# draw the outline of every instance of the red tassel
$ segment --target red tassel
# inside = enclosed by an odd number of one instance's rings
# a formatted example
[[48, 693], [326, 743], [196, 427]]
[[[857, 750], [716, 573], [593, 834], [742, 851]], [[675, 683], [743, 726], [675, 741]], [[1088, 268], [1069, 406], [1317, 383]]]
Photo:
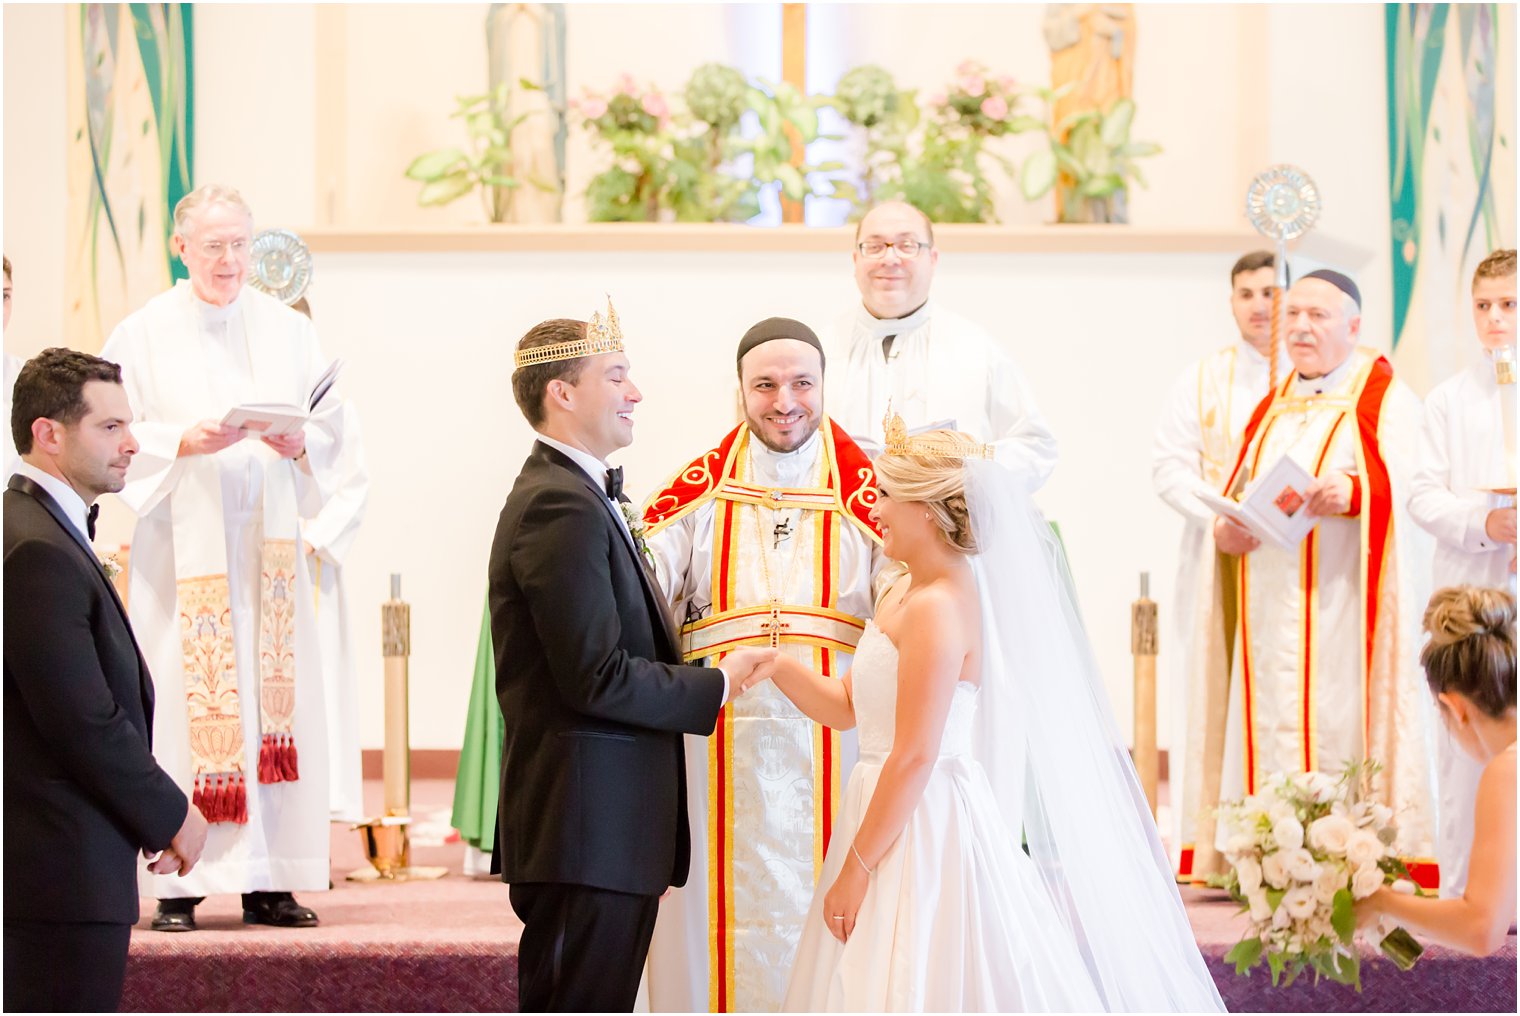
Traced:
[[[204, 788], [204, 776], [198, 775], [195, 779], [195, 784], [193, 792], [192, 801], [193, 805], [204, 815], [207, 807]], [[208, 823], [211, 820], [207, 818]]]
[[279, 768], [276, 758], [277, 748], [274, 735], [265, 734], [262, 739], [258, 765], [258, 777], [260, 784], [267, 785], [280, 781]]
[[293, 782], [299, 779], [297, 751], [293, 735], [286, 735], [281, 761], [282, 776], [284, 780]]
[[230, 820], [238, 824], [247, 824], [248, 820], [246, 786], [241, 774], [234, 776], [234, 784], [232, 790], [233, 796], [231, 804], [231, 811]]

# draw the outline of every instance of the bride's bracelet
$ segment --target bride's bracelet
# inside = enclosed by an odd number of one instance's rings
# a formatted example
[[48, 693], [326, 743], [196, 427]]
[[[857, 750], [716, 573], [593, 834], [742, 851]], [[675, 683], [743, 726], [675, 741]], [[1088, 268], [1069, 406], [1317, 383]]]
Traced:
[[858, 850], [852, 842], [850, 848], [855, 857], [867, 874], [873, 874], [873, 869], [866, 864]]

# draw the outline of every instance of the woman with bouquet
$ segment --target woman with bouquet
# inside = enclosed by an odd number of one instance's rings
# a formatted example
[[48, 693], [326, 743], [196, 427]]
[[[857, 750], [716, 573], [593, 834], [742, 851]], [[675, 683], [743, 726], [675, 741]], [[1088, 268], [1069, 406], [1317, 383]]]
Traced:
[[1468, 880], [1463, 897], [1448, 899], [1412, 896], [1385, 886], [1357, 904], [1358, 924], [1369, 927], [1383, 919], [1457, 951], [1488, 956], [1503, 946], [1516, 915], [1516, 665], [1515, 642], [1516, 600], [1505, 591], [1464, 586], [1441, 589], [1430, 601], [1423, 623], [1431, 638], [1420, 654], [1430, 690], [1439, 702], [1442, 720], [1459, 746], [1484, 766], [1478, 785]]

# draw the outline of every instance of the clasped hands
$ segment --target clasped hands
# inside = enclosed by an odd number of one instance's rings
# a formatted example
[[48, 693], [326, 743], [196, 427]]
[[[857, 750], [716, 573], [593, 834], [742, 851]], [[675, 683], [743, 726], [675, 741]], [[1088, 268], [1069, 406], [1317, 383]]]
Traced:
[[[1324, 517], [1343, 515], [1351, 509], [1354, 486], [1352, 478], [1344, 472], [1332, 472], [1311, 482], [1306, 491], [1304, 510], [1313, 515]], [[1256, 550], [1261, 542], [1247, 528], [1224, 516], [1216, 516], [1213, 527], [1215, 542], [1221, 552], [1233, 555], [1242, 555]]]
[[[215, 454], [249, 436], [249, 430], [223, 425], [219, 421], [208, 419], [194, 424], [182, 434], [178, 453], [180, 457]], [[298, 430], [289, 434], [263, 436], [259, 438], [282, 458], [295, 460], [305, 452], [305, 432]]]
[[730, 701], [737, 698], [751, 687], [773, 677], [780, 657], [779, 651], [769, 647], [744, 647], [729, 653], [716, 666], [728, 677]]
[[149, 859], [148, 869], [152, 874], [167, 875], [178, 873], [182, 877], [188, 874], [198, 862], [204, 849], [209, 829], [209, 825], [196, 805], [189, 803], [184, 821], [166, 849], [157, 853], [147, 848], [143, 850], [144, 857]]

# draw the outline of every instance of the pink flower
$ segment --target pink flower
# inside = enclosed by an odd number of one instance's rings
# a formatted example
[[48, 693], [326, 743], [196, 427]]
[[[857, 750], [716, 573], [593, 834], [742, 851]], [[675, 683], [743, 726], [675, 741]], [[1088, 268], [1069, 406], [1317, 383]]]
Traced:
[[606, 100], [598, 96], [588, 95], [580, 102], [579, 109], [582, 115], [590, 120], [597, 120], [607, 113], [608, 107]]
[[957, 84], [960, 89], [973, 97], [981, 95], [985, 92], [986, 84], [982, 76], [975, 74], [962, 76]]
[[644, 112], [663, 122], [669, 115], [670, 111], [666, 99], [659, 92], [650, 92], [641, 99], [641, 106]]
[[625, 72], [619, 77], [616, 88], [618, 93], [631, 95], [636, 94], [637, 90], [637, 85], [632, 75]]
[[1000, 96], [995, 95], [984, 99], [980, 105], [980, 110], [984, 116], [995, 121], [1001, 121], [1007, 117], [1009, 110], [1007, 102]]
[[973, 76], [977, 74], [980, 69], [980, 65], [976, 61], [968, 59], [962, 62], [956, 69], [957, 74], [963, 76]]
[[1004, 91], [1011, 92], [1017, 89], [1017, 82], [1015, 78], [1009, 75], [1003, 75], [998, 80], [998, 85]]
[[931, 95], [928, 99], [929, 104], [934, 107], [945, 107], [948, 103], [948, 96], [944, 91], [940, 91]]

